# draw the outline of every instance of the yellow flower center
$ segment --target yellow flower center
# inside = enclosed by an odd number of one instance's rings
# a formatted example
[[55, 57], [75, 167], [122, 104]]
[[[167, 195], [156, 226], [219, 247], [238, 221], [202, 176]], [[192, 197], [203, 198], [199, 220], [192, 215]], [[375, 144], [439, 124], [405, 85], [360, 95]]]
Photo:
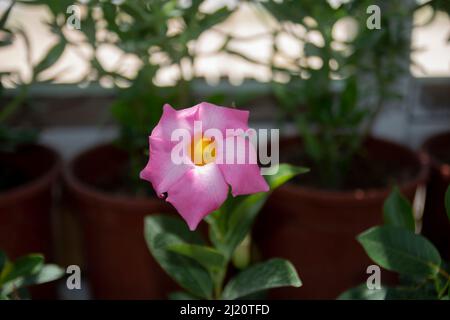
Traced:
[[199, 166], [203, 166], [209, 163], [214, 161], [216, 156], [216, 144], [213, 139], [209, 138], [201, 137], [192, 140], [189, 150], [189, 154], [192, 161], [195, 165]]

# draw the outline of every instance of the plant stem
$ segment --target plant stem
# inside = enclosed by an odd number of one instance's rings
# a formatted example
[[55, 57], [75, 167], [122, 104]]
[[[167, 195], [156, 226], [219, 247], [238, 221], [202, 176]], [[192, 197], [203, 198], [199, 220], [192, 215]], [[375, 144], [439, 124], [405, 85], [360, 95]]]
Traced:
[[440, 274], [450, 281], [450, 274], [445, 271], [444, 269], [440, 268], [438, 270], [439, 274]]

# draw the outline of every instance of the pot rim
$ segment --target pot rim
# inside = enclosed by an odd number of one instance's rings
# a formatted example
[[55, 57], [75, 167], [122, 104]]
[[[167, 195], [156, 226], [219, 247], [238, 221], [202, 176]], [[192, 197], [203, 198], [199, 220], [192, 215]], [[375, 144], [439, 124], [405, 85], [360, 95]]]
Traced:
[[[280, 191], [310, 199], [316, 201], [325, 199], [336, 202], [361, 201], [380, 201], [388, 196], [392, 187], [388, 186], [380, 188], [374, 188], [347, 190], [343, 191], [333, 190], [327, 190], [311, 187], [306, 187], [288, 182], [286, 184], [279, 188]], [[411, 154], [419, 166], [419, 170], [415, 176], [409, 180], [397, 185], [401, 190], [410, 189], [419, 186], [425, 185], [429, 175], [429, 167], [430, 163], [429, 156], [424, 152], [420, 151], [416, 152], [408, 147], [387, 139], [371, 136], [370, 139], [379, 142], [388, 144]], [[292, 140], [299, 139], [299, 136], [285, 138], [288, 140]]]
[[[112, 194], [96, 188], [88, 184], [81, 181], [75, 174], [73, 168], [75, 162], [83, 156], [98, 149], [114, 146], [112, 142], [95, 145], [81, 152], [64, 165], [62, 173], [63, 182], [68, 189], [76, 194], [100, 203], [106, 203], [110, 206], [125, 208], [129, 208], [144, 209], [154, 205], [157, 200], [159, 204], [160, 199], [155, 196], [154, 198], [149, 197], [125, 195], [126, 194]], [[167, 202], [162, 200], [165, 204]]]
[[30, 181], [15, 187], [5, 192], [0, 192], [0, 204], [6, 204], [12, 202], [16, 202], [22, 198], [34, 193], [36, 193], [44, 189], [54, 181], [58, 176], [60, 172], [62, 165], [62, 159], [59, 153], [54, 149], [48, 146], [41, 144], [37, 143], [31, 145], [37, 147], [52, 155], [53, 159], [53, 163], [49, 169], [42, 175]]

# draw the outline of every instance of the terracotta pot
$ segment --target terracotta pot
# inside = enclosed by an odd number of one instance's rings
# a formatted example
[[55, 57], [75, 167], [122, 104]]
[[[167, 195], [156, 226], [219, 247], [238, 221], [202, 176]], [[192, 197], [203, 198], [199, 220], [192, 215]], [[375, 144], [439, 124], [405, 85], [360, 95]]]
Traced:
[[64, 171], [65, 184], [68, 196], [79, 216], [83, 233], [83, 241], [89, 281], [95, 298], [102, 299], [164, 299], [174, 287], [172, 282], [151, 256], [145, 243], [143, 229], [144, 216], [154, 213], [172, 212], [172, 208], [162, 200], [155, 197], [140, 198], [118, 194], [107, 193], [94, 187], [95, 181], [117, 177], [128, 161], [127, 154], [109, 144], [96, 147], [85, 152], [76, 157]]
[[[391, 188], [348, 191], [325, 191], [306, 187], [296, 184], [288, 183], [274, 192], [265, 206], [255, 230], [255, 238], [265, 258], [277, 256], [289, 259], [295, 266], [303, 282], [302, 288], [285, 288], [272, 290], [271, 298], [298, 299], [334, 299], [344, 291], [367, 280], [366, 267], [373, 264], [355, 238], [361, 232], [373, 226], [382, 224], [382, 205]], [[408, 149], [395, 143], [377, 139], [371, 139], [366, 143], [370, 159], [396, 162], [398, 165], [411, 164], [418, 167], [417, 175], [410, 180], [399, 185], [400, 189], [408, 198], [412, 199], [418, 186], [425, 183], [427, 176], [426, 161]], [[286, 139], [280, 143], [280, 153], [292, 144], [300, 146], [300, 139]], [[382, 270], [382, 281], [392, 281], [392, 275]]]
[[[42, 253], [48, 262], [53, 260], [52, 226], [51, 214], [53, 202], [53, 188], [60, 169], [60, 158], [56, 152], [46, 147], [38, 145], [30, 145], [19, 148], [16, 153], [0, 153], [0, 164], [18, 172], [25, 178], [26, 182], [0, 194], [0, 249], [6, 252], [10, 259], [15, 259], [28, 253]], [[47, 285], [32, 291], [32, 298], [55, 298], [54, 286]]]
[[450, 260], [450, 223], [446, 214], [444, 202], [445, 193], [450, 183], [450, 160], [442, 156], [446, 153], [449, 155], [450, 151], [450, 132], [446, 132], [431, 137], [425, 141], [421, 149], [428, 154], [431, 160], [431, 170], [430, 179], [427, 188], [427, 196], [424, 216], [423, 219], [423, 234], [427, 236], [438, 248], [441, 254], [446, 260]]

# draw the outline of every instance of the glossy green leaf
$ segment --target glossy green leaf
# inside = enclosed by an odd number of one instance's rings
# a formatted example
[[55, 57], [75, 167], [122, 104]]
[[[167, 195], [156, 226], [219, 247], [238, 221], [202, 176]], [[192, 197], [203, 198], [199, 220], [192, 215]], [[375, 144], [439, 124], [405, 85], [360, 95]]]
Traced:
[[8, 272], [4, 273], [2, 271], [2, 276], [0, 280], [0, 284], [5, 284], [11, 281], [15, 280], [20, 277], [24, 277], [39, 272], [42, 268], [44, 264], [44, 259], [42, 255], [36, 254], [29, 254], [31, 255], [24, 256], [17, 259], [12, 265]]
[[26, 274], [6, 283], [2, 289], [2, 293], [8, 295], [12, 293], [14, 289], [15, 290], [28, 287], [29, 286], [47, 283], [60, 279], [65, 273], [63, 269], [56, 265], [51, 264], [47, 264], [42, 267], [42, 269], [35, 273]]
[[222, 299], [231, 300], [246, 296], [253, 293], [268, 289], [287, 286], [300, 287], [302, 284], [293, 265], [287, 260], [275, 258], [262, 263], [257, 264], [248, 268], [229, 281], [224, 290], [222, 295]]
[[[265, 203], [271, 192], [267, 193], [262, 192], [251, 195], [233, 198], [229, 198], [222, 208], [217, 213], [212, 215], [207, 221], [211, 224], [211, 239], [216, 247], [228, 260], [236, 248], [243, 240], [249, 232], [257, 215]], [[278, 172], [273, 175], [265, 176], [271, 191], [274, 190], [297, 175], [309, 171], [307, 169], [286, 164], [281, 164], [278, 168]]]
[[190, 231], [184, 222], [177, 218], [171, 217], [167, 215], [153, 215], [145, 218], [145, 238], [149, 249], [153, 256], [163, 269], [182, 287], [194, 295], [203, 298], [212, 298], [213, 283], [207, 270], [194, 260], [171, 251], [168, 248], [178, 244], [202, 244], [203, 242], [197, 233]]
[[302, 174], [309, 172], [309, 169], [307, 168], [295, 166], [288, 164], [280, 164], [278, 168], [278, 172], [276, 174], [272, 175], [265, 176], [266, 179], [270, 187], [270, 192], [276, 189], [296, 176]]
[[409, 287], [401, 285], [397, 287], [383, 287], [380, 289], [369, 289], [366, 284], [362, 284], [358, 287], [352, 288], [341, 294], [338, 298], [340, 300], [435, 300], [437, 297], [435, 291], [431, 288], [424, 286], [422, 282]]
[[441, 262], [441, 258], [436, 248], [425, 238], [406, 229], [392, 226], [378, 226], [370, 229], [359, 235], [357, 239], [361, 243], [369, 257], [376, 263], [388, 270], [395, 271], [402, 274], [414, 276], [435, 276], [440, 268]]
[[385, 224], [404, 228], [414, 232], [415, 230], [415, 224], [413, 210], [411, 205], [407, 199], [402, 195], [396, 186], [384, 203], [384, 222]]
[[194, 296], [186, 292], [182, 291], [177, 291], [169, 294], [168, 298], [171, 300], [195, 300], [198, 299]]
[[210, 247], [192, 244], [184, 243], [178, 243], [168, 247], [168, 250], [190, 258], [196, 261], [206, 269], [211, 272], [215, 272], [225, 267], [225, 257], [219, 252], [215, 249]]
[[361, 284], [361, 285], [350, 289], [339, 295], [337, 299], [340, 300], [385, 300], [387, 295], [387, 288], [382, 287], [381, 289], [369, 289], [366, 284]]
[[21, 286], [26, 286], [33, 285], [42, 284], [54, 281], [59, 279], [64, 276], [65, 272], [64, 269], [54, 264], [45, 264], [41, 270], [36, 274], [30, 276], [24, 277], [24, 281], [22, 282]]

